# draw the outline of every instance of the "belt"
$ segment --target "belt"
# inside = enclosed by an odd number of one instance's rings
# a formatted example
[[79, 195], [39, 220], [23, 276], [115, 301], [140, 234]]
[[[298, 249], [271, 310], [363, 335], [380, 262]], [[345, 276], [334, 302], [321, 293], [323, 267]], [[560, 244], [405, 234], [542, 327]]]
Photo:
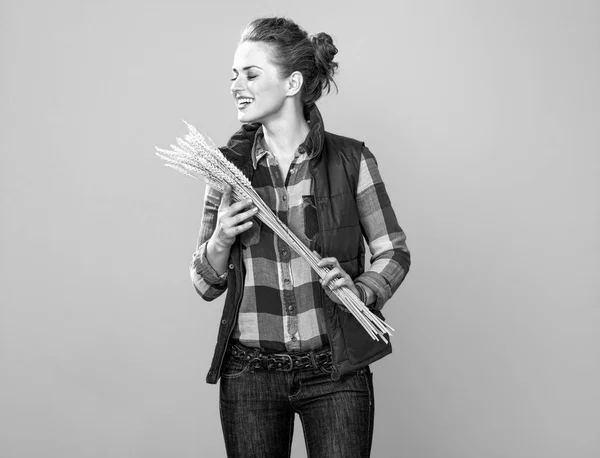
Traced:
[[238, 343], [228, 345], [228, 352], [230, 357], [237, 360], [248, 362], [253, 368], [258, 369], [284, 371], [300, 370], [309, 368], [331, 370], [332, 362], [332, 357], [331, 350], [327, 348], [315, 351], [311, 351], [299, 353], [265, 353], [258, 349], [244, 346]]

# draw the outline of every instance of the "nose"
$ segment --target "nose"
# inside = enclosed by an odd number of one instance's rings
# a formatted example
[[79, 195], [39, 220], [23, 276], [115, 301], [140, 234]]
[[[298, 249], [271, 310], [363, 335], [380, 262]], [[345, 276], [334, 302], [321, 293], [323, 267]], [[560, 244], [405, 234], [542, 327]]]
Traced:
[[243, 85], [240, 77], [238, 77], [234, 80], [233, 80], [231, 85], [230, 88], [231, 93], [234, 95], [238, 92], [241, 92], [243, 89]]

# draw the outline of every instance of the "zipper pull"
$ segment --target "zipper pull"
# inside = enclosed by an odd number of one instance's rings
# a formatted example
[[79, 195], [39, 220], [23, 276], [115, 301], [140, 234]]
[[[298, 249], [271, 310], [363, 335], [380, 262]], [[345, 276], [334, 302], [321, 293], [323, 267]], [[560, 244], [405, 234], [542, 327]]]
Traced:
[[331, 375], [332, 380], [336, 381], [340, 379], [339, 367], [338, 369], [339, 364], [336, 364], [332, 366], [332, 370]]

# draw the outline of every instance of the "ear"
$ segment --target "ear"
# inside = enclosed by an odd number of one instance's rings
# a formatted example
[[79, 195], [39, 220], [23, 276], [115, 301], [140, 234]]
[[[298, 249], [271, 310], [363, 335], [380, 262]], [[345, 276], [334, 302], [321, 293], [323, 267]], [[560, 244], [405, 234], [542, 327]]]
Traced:
[[301, 72], [295, 71], [288, 78], [288, 90], [286, 94], [288, 96], [293, 96], [299, 93], [302, 87], [303, 83], [303, 76]]

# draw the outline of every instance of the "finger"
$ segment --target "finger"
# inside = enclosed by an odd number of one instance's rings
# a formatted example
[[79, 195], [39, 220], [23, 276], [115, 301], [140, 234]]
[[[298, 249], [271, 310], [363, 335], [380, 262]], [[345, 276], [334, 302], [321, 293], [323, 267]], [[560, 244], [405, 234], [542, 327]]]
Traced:
[[235, 238], [239, 234], [249, 229], [253, 224], [252, 220], [247, 222], [239, 225], [232, 226], [224, 225], [222, 229], [223, 234], [228, 238]]
[[235, 216], [231, 218], [231, 225], [234, 226], [240, 225], [250, 218], [252, 218], [258, 211], [258, 207], [254, 207], [249, 210], [241, 213], [239, 213]]
[[245, 199], [243, 200], [235, 203], [229, 206], [227, 210], [228, 210], [229, 216], [233, 217], [234, 216], [251, 205], [252, 205], [252, 200], [250, 199]]
[[337, 289], [343, 286], [348, 286], [348, 282], [346, 278], [342, 277], [341, 277], [334, 279], [329, 283], [328, 287], [332, 289], [333, 290]]
[[222, 211], [228, 208], [230, 204], [231, 198], [232, 188], [228, 185], [227, 185], [221, 197], [221, 201], [219, 207], [219, 211]]
[[325, 274], [321, 281], [321, 285], [326, 285], [337, 278], [343, 278], [344, 276], [343, 272], [339, 267], [335, 267]]
[[251, 228], [254, 222], [250, 221], [245, 223], [234, 227], [232, 230], [233, 234], [233, 236], [237, 235]]
[[339, 264], [336, 258], [332, 257], [326, 257], [328, 258], [323, 258], [319, 261], [318, 266], [321, 267], [332, 266], [332, 265], [337, 267]]

